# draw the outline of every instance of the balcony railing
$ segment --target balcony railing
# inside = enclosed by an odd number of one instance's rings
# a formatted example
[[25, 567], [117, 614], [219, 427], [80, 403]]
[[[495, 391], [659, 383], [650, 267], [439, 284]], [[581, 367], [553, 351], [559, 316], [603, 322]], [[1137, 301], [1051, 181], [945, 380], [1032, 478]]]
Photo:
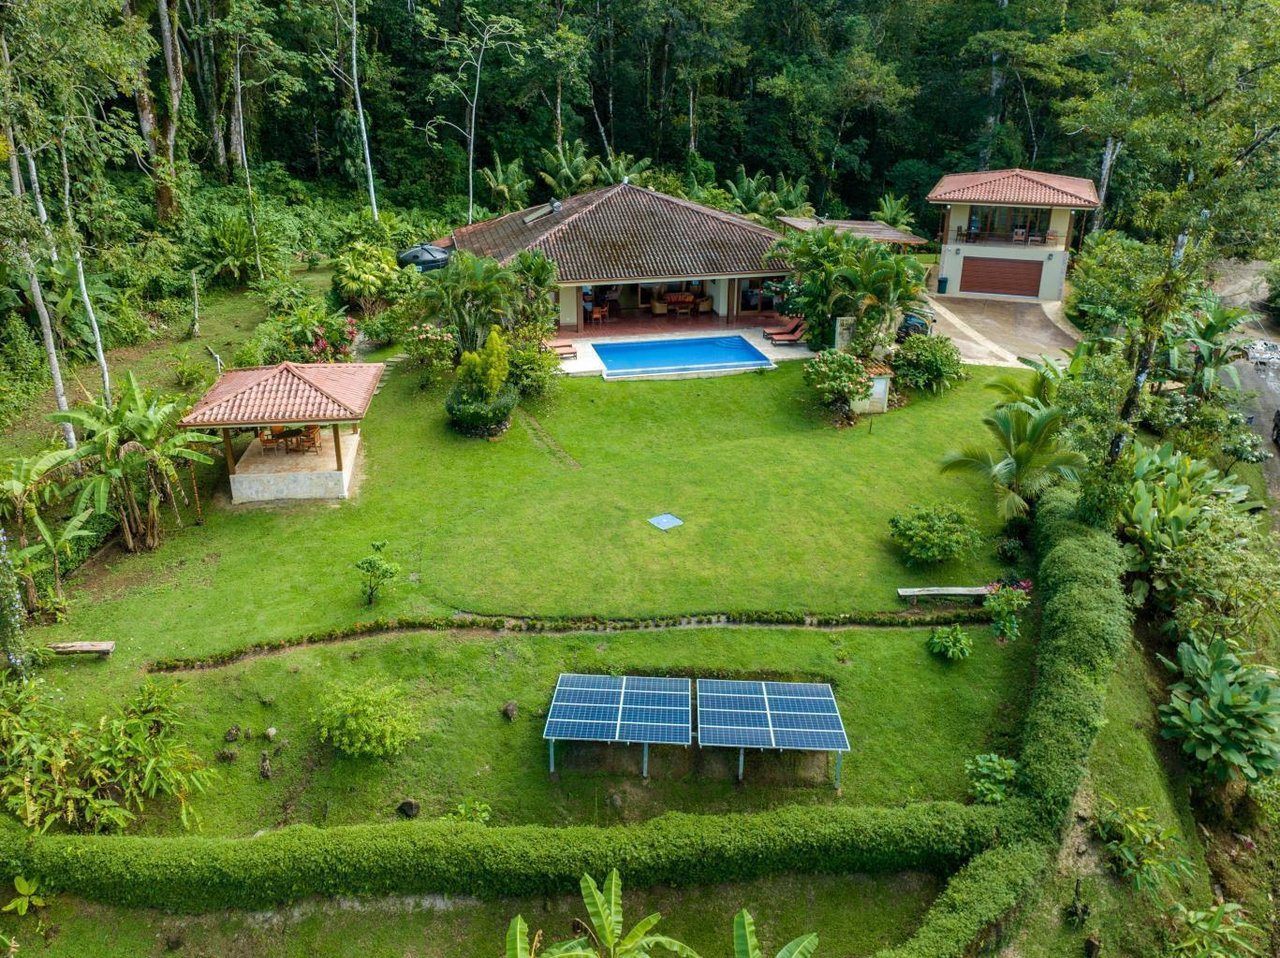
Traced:
[[1065, 239], [1054, 230], [1042, 231], [1027, 229], [1014, 229], [1006, 231], [994, 231], [956, 227], [944, 240], [944, 244], [972, 244], [992, 246], [1019, 246], [1042, 247], [1060, 250], [1065, 248]]

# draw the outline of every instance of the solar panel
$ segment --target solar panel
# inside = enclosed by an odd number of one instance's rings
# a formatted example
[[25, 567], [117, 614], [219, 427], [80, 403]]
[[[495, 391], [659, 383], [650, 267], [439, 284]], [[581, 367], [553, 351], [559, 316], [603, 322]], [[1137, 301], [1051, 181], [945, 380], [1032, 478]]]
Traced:
[[697, 685], [698, 707], [698, 736], [700, 745], [823, 751], [849, 751], [849, 744], [830, 685], [814, 683], [753, 682], [738, 680], [699, 679]]
[[566, 673], [560, 674], [544, 730], [544, 739], [632, 743], [691, 744], [691, 683], [689, 679], [635, 676], [624, 677]]

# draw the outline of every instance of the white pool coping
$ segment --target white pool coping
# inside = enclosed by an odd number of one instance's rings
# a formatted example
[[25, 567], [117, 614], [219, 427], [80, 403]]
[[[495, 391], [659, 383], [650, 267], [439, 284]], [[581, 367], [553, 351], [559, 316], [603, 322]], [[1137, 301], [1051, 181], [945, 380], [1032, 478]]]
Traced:
[[[724, 335], [738, 335], [743, 337], [773, 363], [784, 361], [810, 358], [813, 354], [806, 344], [776, 345], [763, 336], [764, 327], [750, 327], [738, 329], [711, 330], [665, 333], [654, 333], [618, 336], [575, 338], [573, 342], [577, 350], [577, 358], [562, 360], [562, 373], [572, 376], [604, 376], [605, 365], [592, 346], [596, 343], [604, 344], [683, 339], [700, 339]], [[609, 381], [634, 381], [653, 378], [701, 378], [750, 372], [764, 367], [750, 367], [743, 369], [724, 369], [688, 370], [670, 373], [613, 376]]]

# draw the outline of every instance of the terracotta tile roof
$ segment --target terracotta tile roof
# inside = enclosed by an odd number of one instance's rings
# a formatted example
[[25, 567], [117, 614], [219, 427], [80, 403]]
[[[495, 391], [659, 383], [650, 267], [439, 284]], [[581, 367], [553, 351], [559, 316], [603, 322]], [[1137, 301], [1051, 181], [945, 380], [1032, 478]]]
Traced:
[[277, 425], [289, 423], [316, 423], [355, 422], [364, 418], [384, 369], [383, 363], [302, 364], [286, 362], [277, 366], [234, 369], [224, 372], [181, 422], [187, 427], [225, 427]]
[[926, 198], [930, 203], [973, 203], [1015, 206], [1061, 207], [1080, 209], [1096, 208], [1099, 204], [1096, 188], [1091, 179], [1017, 169], [1002, 170], [944, 175]]
[[927, 240], [914, 234], [894, 228], [873, 220], [844, 220], [789, 217], [779, 217], [780, 222], [795, 229], [805, 231], [824, 226], [836, 227], [837, 232], [850, 232], [879, 242], [902, 245], [912, 245], [925, 244]]
[[522, 249], [539, 249], [557, 263], [560, 282], [578, 283], [756, 275], [785, 270], [780, 261], [764, 265], [765, 257], [778, 234], [744, 218], [628, 184], [619, 184], [563, 199], [557, 212], [546, 204], [454, 230], [453, 239], [455, 247], [508, 262]]
[[866, 372], [873, 377], [881, 377], [885, 376], [892, 377], [894, 373], [891, 367], [883, 363], [875, 362], [865, 363]]

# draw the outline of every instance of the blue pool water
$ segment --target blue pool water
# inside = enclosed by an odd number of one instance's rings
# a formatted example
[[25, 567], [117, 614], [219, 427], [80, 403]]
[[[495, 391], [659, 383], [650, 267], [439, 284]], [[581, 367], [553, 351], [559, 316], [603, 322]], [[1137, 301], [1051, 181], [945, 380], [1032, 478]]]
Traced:
[[659, 375], [695, 374], [710, 372], [774, 368], [774, 364], [759, 350], [739, 334], [707, 337], [592, 344], [605, 368], [603, 378], [612, 379]]

